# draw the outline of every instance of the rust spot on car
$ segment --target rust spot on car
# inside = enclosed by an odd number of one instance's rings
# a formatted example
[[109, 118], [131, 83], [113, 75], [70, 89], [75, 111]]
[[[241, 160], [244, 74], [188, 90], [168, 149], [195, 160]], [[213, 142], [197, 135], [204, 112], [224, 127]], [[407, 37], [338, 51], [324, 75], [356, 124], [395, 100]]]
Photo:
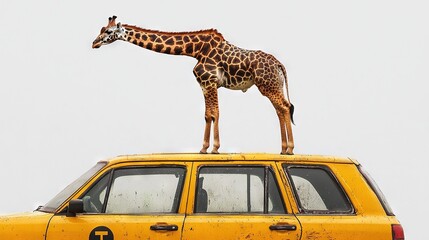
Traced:
[[254, 234], [249, 234], [244, 238], [247, 239], [251, 239]]
[[315, 231], [310, 231], [312, 232], [308, 232], [306, 238], [304, 239], [309, 240], [315, 240], [320, 238], [320, 233]]

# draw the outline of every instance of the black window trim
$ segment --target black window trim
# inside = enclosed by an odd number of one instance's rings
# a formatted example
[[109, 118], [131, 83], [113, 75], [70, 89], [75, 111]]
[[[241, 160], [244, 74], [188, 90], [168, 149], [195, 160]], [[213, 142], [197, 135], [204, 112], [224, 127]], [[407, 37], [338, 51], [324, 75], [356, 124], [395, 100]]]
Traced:
[[[356, 215], [355, 207], [354, 206], [347, 193], [344, 189], [342, 185], [338, 180], [336, 176], [333, 172], [328, 166], [324, 165], [297, 164], [290, 164], [284, 163], [282, 166], [288, 180], [291, 189], [293, 193], [293, 196], [297, 205], [299, 212], [298, 214], [307, 215], [342, 215], [340, 216], [347, 215]], [[289, 168], [298, 168], [317, 169], [321, 169], [328, 173], [329, 176], [334, 180], [341, 191], [345, 197], [350, 207], [350, 211], [345, 212], [324, 210], [307, 210], [302, 207], [301, 203], [296, 191], [296, 188], [289, 172]]]
[[[83, 213], [81, 214], [87, 215], [91, 215], [104, 214], [104, 205], [106, 202], [106, 200], [111, 181], [113, 174], [112, 174], [114, 169], [109, 169], [99, 177], [88, 187], [87, 187], [85, 191], [77, 197], [77, 199], [81, 199], [96, 185], [102, 180], [105, 176], [110, 174], [109, 179], [107, 183], [106, 195], [103, 203], [103, 207], [101, 211], [101, 213]], [[67, 205], [62, 211], [57, 213], [57, 215], [64, 215], [67, 213], [68, 209], [68, 203]]]
[[[197, 172], [195, 177], [196, 181], [194, 192], [194, 205], [192, 210], [192, 214], [207, 215], [261, 215], [265, 216], [286, 215], [292, 215], [291, 211], [287, 207], [281, 190], [281, 186], [278, 180], [274, 170], [271, 165], [267, 164], [213, 164], [207, 163], [209, 164], [202, 164], [198, 166]], [[264, 209], [262, 213], [256, 212], [196, 212], [197, 204], [196, 205], [197, 199], [197, 194], [199, 183], [199, 177], [201, 168], [206, 167], [234, 167], [238, 168], [245, 167], [255, 167], [264, 168]], [[282, 205], [285, 212], [283, 213], [268, 213], [268, 176], [267, 171], [272, 173], [278, 192], [280, 195]]]
[[377, 197], [385, 212], [387, 216], [395, 216], [395, 215], [385, 196], [377, 184], [373, 179], [371, 175], [361, 166], [363, 165], [358, 165], [357, 167], [359, 171], [363, 177], [365, 181], [370, 187], [373, 192]]

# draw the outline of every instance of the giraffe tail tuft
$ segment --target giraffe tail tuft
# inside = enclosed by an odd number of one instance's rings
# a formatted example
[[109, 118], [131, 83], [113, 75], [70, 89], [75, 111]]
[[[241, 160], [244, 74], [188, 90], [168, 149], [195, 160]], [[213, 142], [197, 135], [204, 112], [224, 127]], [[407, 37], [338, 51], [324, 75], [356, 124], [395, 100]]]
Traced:
[[290, 113], [290, 117], [292, 124], [296, 125], [295, 124], [293, 118], [294, 109], [294, 105], [291, 103], [290, 102], [290, 106], [289, 111]]
[[291, 122], [295, 125], [293, 118], [294, 109], [294, 105], [290, 102], [288, 86], [288, 82], [286, 69], [283, 64], [279, 63], [278, 65], [280, 68], [281, 72], [283, 75], [285, 81], [285, 85], [286, 89], [287, 99], [290, 105], [289, 108]]

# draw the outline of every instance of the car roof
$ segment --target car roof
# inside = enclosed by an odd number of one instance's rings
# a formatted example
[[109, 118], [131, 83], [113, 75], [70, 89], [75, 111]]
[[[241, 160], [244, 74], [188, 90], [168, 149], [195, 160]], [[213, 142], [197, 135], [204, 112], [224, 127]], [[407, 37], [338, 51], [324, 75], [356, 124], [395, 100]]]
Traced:
[[210, 154], [188, 153], [153, 153], [151, 154], [144, 154], [122, 155], [106, 160], [109, 164], [109, 165], [127, 162], [159, 162], [161, 161], [166, 162], [189, 161], [189, 162], [196, 161], [271, 161], [294, 162], [303, 162], [326, 163], [345, 163], [360, 165], [355, 159], [334, 156], [312, 155], [305, 155], [301, 154], [295, 155], [285, 155], [265, 153], [232, 153]]

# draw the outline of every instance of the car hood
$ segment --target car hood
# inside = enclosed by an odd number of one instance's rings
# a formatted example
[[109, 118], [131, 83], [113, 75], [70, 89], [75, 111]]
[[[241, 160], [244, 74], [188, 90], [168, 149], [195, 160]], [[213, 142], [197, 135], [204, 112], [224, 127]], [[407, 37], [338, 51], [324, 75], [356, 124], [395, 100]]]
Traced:
[[10, 215], [0, 215], [0, 239], [7, 239], [12, 240], [23, 239], [27, 239], [41, 240], [45, 239], [46, 228], [49, 221], [53, 214], [49, 213], [45, 213], [36, 211], [36, 212], [23, 213]]

